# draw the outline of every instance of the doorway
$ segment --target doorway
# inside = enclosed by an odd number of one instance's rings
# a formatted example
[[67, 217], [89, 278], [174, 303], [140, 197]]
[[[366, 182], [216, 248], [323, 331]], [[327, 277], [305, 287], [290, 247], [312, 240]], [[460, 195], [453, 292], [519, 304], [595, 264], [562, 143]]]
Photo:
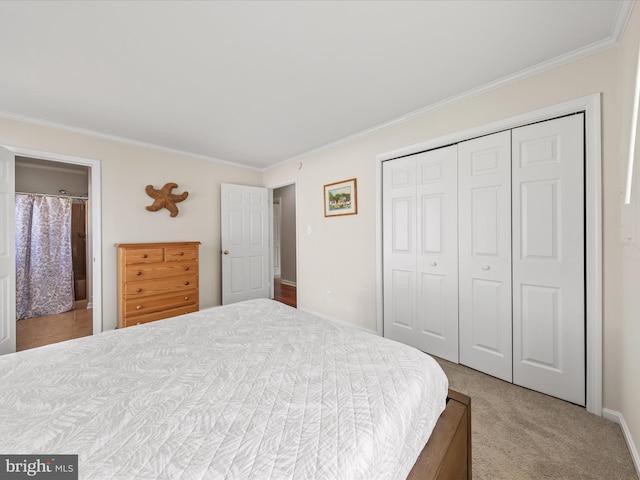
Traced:
[[15, 157], [20, 156], [48, 162], [53, 162], [65, 165], [81, 165], [88, 168], [87, 193], [91, 200], [87, 207], [87, 232], [87, 287], [92, 295], [88, 300], [88, 306], [92, 311], [92, 334], [102, 333], [102, 244], [101, 221], [101, 162], [97, 160], [7, 145], [3, 145], [0, 149], [0, 198], [4, 204], [3, 214], [0, 218], [0, 231], [5, 233], [0, 239], [1, 252], [0, 257], [0, 280], [6, 287], [0, 303], [0, 332], [4, 332], [0, 339], [0, 350], [1, 354], [16, 352], [16, 300], [15, 209]]
[[297, 308], [297, 245], [296, 200], [296, 183], [272, 188], [273, 203], [273, 218], [272, 222], [273, 234], [272, 251], [273, 265], [273, 296], [275, 300], [293, 307]]
[[55, 162], [20, 156], [15, 157], [16, 225], [16, 352], [27, 349], [93, 334], [90, 275], [86, 267], [91, 264], [87, 260], [89, 235], [88, 222], [89, 182], [89, 166]]

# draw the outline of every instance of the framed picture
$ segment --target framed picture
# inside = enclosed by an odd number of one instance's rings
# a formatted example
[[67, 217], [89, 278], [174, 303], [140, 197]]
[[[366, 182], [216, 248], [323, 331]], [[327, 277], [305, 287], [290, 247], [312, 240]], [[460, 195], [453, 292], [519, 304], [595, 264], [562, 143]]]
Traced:
[[325, 217], [357, 214], [357, 193], [356, 178], [346, 180], [330, 184], [324, 185], [324, 199]]

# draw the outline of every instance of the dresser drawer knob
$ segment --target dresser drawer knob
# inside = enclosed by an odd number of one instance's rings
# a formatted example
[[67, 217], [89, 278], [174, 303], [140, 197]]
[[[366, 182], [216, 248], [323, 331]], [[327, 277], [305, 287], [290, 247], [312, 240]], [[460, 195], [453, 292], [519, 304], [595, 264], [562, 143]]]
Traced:
[[184, 270], [187, 271], [189, 270], [189, 267], [184, 267]]
[[138, 310], [142, 309], [142, 306], [141, 305], [137, 305], [136, 308]]
[[137, 276], [141, 276], [142, 275], [142, 271], [138, 271], [136, 274]]
[[180, 252], [179, 255], [179, 256], [183, 256], [184, 254], [184, 252]]
[[141, 288], [137, 288], [136, 291], [138, 293], [142, 292], [142, 289]]
[[187, 300], [189, 300], [189, 298], [190, 297], [186, 296], [184, 298], [185, 302]]
[[148, 258], [148, 254], [143, 254], [142, 257], [144, 259]]
[[191, 282], [188, 281], [184, 282], [184, 285], [189, 285], [190, 283]]

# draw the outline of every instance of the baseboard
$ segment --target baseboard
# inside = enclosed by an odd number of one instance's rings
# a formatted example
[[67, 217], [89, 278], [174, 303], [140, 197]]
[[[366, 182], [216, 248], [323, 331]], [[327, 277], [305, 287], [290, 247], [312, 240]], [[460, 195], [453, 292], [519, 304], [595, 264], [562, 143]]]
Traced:
[[290, 286], [295, 287], [297, 286], [296, 282], [292, 282], [284, 279], [281, 279], [281, 284]]
[[338, 325], [356, 328], [363, 331], [374, 334], [379, 336], [378, 333], [372, 330], [353, 324], [331, 317], [304, 308], [298, 307], [298, 311], [299, 310], [304, 312], [329, 321]]
[[633, 461], [636, 472], [640, 478], [640, 456], [632, 437], [623, 415], [619, 412], [609, 409], [603, 408], [602, 413], [603, 418], [618, 424], [620, 425], [626, 442]]
[[74, 304], [74, 308], [75, 310], [86, 309], [88, 308], [88, 300], [86, 299], [82, 300], [76, 300]]

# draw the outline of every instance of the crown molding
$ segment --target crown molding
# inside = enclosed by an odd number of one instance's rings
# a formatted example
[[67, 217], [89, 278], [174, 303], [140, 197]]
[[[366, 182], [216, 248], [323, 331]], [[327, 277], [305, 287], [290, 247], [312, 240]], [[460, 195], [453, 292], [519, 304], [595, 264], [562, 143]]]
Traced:
[[78, 134], [116, 142], [143, 148], [151, 149], [167, 153], [181, 155], [196, 159], [223, 164], [235, 167], [260, 171], [263, 169], [252, 166], [235, 162], [228, 161], [191, 152], [171, 148], [114, 135], [104, 133], [38, 118], [26, 116], [4, 111], [0, 111], [0, 118], [17, 121], [33, 125], [56, 129]]
[[623, 0], [619, 5], [619, 7], [616, 19], [611, 36], [609, 37], [615, 42], [616, 46], [620, 41], [623, 35], [625, 30], [632, 11], [635, 4], [635, 0]]

